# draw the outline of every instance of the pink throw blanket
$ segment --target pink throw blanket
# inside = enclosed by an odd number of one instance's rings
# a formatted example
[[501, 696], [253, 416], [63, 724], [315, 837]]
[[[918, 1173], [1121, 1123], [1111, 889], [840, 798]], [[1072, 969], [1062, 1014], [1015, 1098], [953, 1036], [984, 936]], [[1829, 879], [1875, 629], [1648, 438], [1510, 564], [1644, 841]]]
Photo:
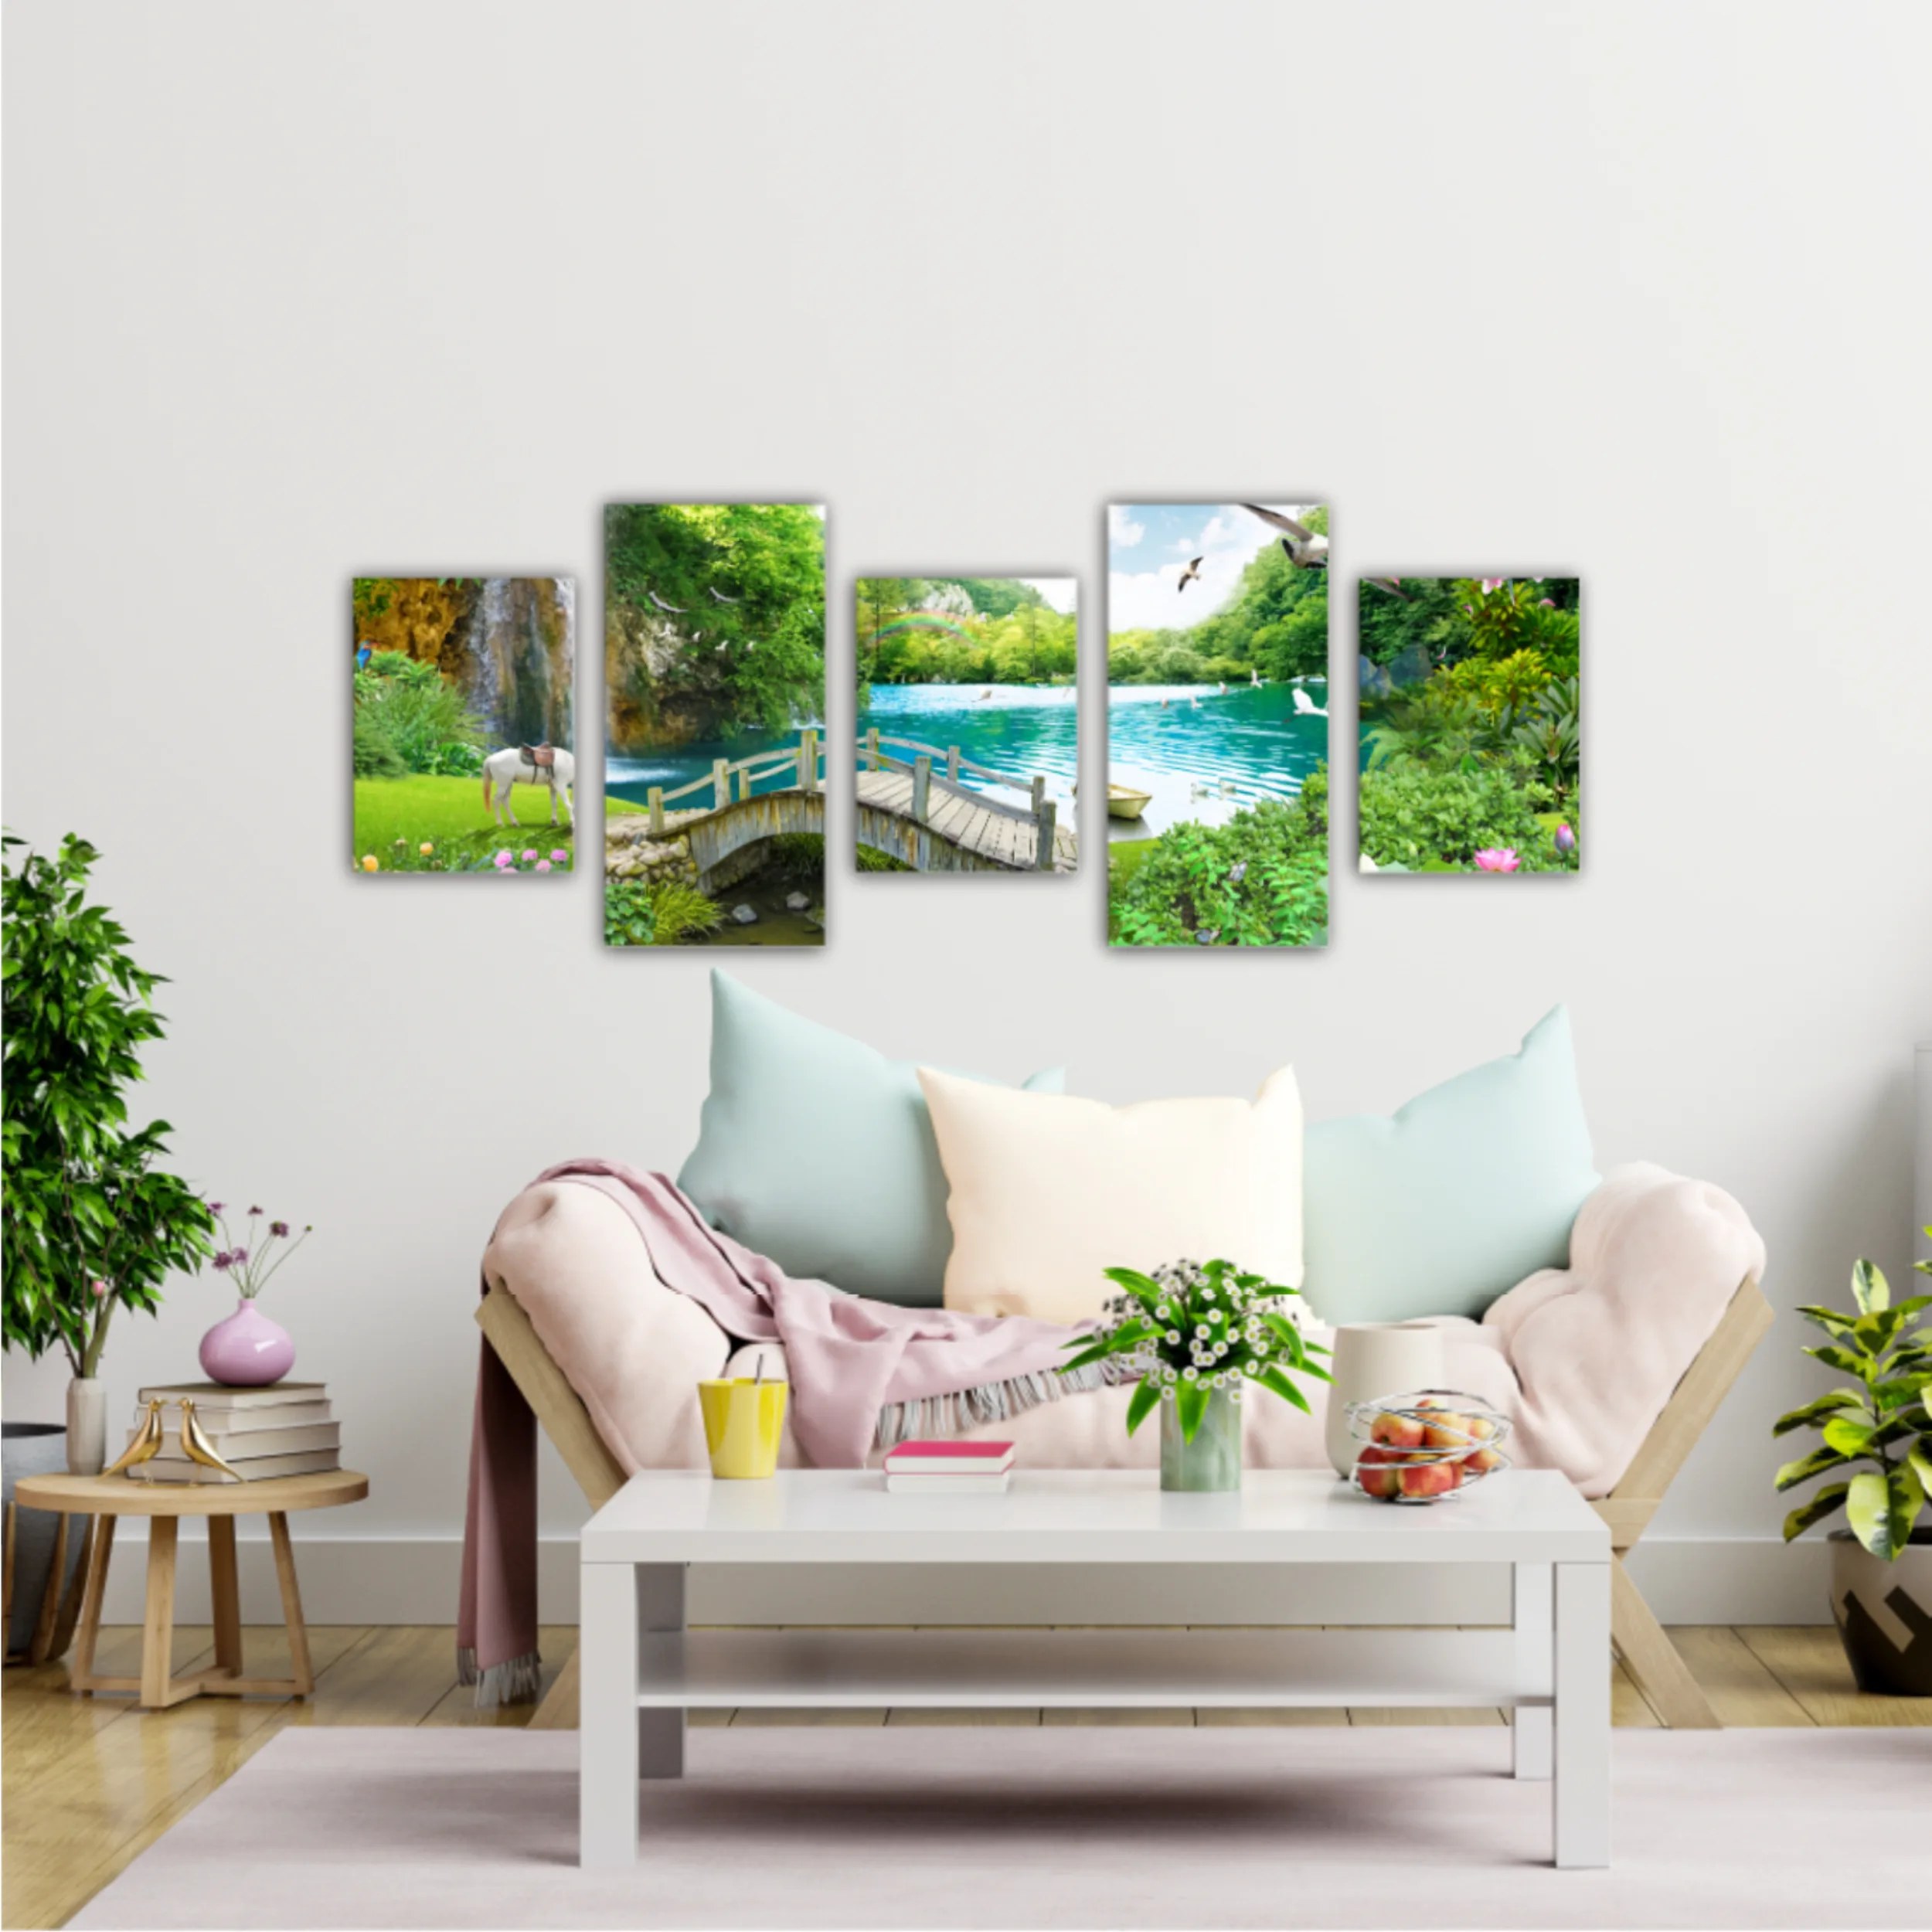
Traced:
[[[562, 1164], [538, 1177], [538, 1183], [567, 1180], [601, 1191], [628, 1214], [663, 1284], [699, 1304], [728, 1335], [745, 1341], [778, 1340], [789, 1363], [792, 1430], [803, 1451], [819, 1467], [863, 1467], [883, 1408], [1052, 1373], [1063, 1360], [1071, 1328], [1028, 1318], [969, 1315], [940, 1309], [903, 1308], [840, 1293], [820, 1281], [796, 1279], [706, 1224], [694, 1205], [669, 1179], [611, 1162], [584, 1158]], [[538, 1689], [535, 1423], [520, 1389], [484, 1341], [473, 1428], [457, 1641], [462, 1681], [478, 1682], [479, 1705], [528, 1701]]]

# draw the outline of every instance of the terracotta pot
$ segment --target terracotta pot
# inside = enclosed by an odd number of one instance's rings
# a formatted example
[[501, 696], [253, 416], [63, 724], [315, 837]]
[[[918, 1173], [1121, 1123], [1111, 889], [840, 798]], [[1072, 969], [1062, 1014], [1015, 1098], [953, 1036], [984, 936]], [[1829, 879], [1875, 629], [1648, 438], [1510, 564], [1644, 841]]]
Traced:
[[1906, 1548], [1890, 1561], [1869, 1553], [1848, 1530], [1830, 1535], [1832, 1607], [1848, 1659], [1860, 1690], [1876, 1695], [1932, 1697], [1932, 1527], [1916, 1529]]

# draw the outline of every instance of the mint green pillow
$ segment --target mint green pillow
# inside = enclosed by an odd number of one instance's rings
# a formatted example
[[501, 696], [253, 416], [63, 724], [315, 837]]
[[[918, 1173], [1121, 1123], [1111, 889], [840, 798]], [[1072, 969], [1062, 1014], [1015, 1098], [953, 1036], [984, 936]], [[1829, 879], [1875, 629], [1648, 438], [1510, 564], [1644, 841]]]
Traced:
[[1311, 1125], [1304, 1136], [1304, 1293], [1313, 1311], [1329, 1324], [1397, 1321], [1447, 1314], [1478, 1318], [1501, 1294], [1536, 1269], [1568, 1264], [1570, 1229], [1583, 1201], [1600, 1183], [1577, 1084], [1568, 1013], [1560, 1005], [1528, 1033], [1518, 1053], [1470, 1070], [1417, 1097], [1390, 1117], [1356, 1116]]
[[[702, 1108], [700, 1138], [678, 1181], [715, 1226], [797, 1276], [819, 1277], [849, 1291], [906, 1306], [940, 1306], [951, 1240], [946, 1181], [914, 1062], [892, 1060], [867, 1045], [794, 1014], [714, 969], [709, 1094]], [[1035, 1074], [1027, 1091], [1063, 1092], [1063, 1069]]]

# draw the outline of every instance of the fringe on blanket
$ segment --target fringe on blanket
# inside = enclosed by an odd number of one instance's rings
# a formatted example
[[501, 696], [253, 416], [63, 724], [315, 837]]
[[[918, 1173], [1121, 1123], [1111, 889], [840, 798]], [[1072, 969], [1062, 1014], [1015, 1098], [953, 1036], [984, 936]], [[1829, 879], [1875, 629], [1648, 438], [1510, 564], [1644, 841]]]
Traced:
[[541, 1687], [541, 1658], [535, 1651], [515, 1657], [478, 1672], [474, 1647], [460, 1645], [456, 1651], [459, 1683], [476, 1685], [475, 1707], [483, 1709], [536, 1701]]
[[959, 1392], [885, 1405], [880, 1410], [875, 1438], [876, 1447], [887, 1451], [901, 1441], [927, 1437], [951, 1437], [980, 1425], [996, 1423], [1063, 1397], [1138, 1378], [1122, 1359], [1108, 1359], [1069, 1372], [1050, 1369], [1008, 1379]]

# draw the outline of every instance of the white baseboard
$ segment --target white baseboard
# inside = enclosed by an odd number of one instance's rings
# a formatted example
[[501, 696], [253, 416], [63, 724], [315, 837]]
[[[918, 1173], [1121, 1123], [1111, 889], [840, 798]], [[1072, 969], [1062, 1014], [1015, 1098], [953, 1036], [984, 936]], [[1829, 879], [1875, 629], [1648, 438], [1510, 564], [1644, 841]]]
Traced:
[[[1478, 1623], [1508, 1621], [1504, 1573], [1488, 1566], [1445, 1566], [1419, 1589], [1413, 1570], [1388, 1566], [1323, 1566], [1284, 1572], [1232, 1566], [1150, 1573], [1108, 1566], [968, 1570], [944, 1566], [867, 1573], [828, 1565], [779, 1570], [698, 1566], [692, 1577], [689, 1604], [693, 1621], [727, 1623], [1012, 1623], [1015, 1624]], [[1630, 1561], [1633, 1576], [1665, 1624], [1813, 1624], [1829, 1621], [1822, 1544], [1784, 1545], [1773, 1539], [1645, 1539]], [[340, 1539], [302, 1536], [294, 1525], [304, 1614], [315, 1624], [437, 1624], [454, 1620], [461, 1548], [455, 1539]], [[134, 1519], [119, 1521], [104, 1613], [111, 1623], [141, 1621], [145, 1536]], [[539, 1545], [539, 1597], [545, 1622], [572, 1623], [577, 1619], [576, 1541], [555, 1536]], [[269, 1544], [243, 1527], [237, 1541], [244, 1619], [253, 1623], [277, 1622], [281, 1616]], [[203, 1540], [183, 1526], [176, 1621], [206, 1622], [209, 1613]]]

